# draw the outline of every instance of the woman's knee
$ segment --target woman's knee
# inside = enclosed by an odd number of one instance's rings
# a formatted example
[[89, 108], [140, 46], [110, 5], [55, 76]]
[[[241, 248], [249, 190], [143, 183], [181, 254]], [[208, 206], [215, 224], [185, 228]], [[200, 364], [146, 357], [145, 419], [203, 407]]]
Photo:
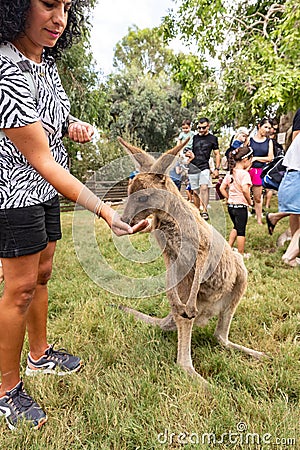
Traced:
[[36, 286], [36, 279], [32, 280], [28, 279], [23, 281], [21, 280], [17, 280], [12, 285], [8, 282], [5, 283], [5, 285], [3, 297], [9, 300], [9, 302], [14, 304], [22, 313], [26, 312], [33, 298], [35, 292]]
[[254, 201], [256, 204], [260, 204], [261, 202], [261, 194], [254, 194], [253, 197]]
[[40, 285], [46, 285], [51, 278], [52, 272], [52, 265], [45, 264], [41, 266], [39, 270], [37, 283]]

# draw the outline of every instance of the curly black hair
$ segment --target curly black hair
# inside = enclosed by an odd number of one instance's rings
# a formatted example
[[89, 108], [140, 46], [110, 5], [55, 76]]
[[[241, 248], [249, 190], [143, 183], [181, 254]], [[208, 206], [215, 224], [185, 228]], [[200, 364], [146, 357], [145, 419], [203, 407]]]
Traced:
[[[84, 29], [85, 21], [85, 12], [90, 6], [89, 0], [73, 0], [71, 8], [69, 11], [67, 25], [64, 32], [57, 42], [54, 47], [45, 47], [45, 59], [58, 59], [61, 55], [64, 49], [71, 47], [74, 42], [78, 42]], [[5, 0], [0, 0], [0, 43], [7, 41], [11, 42], [24, 33], [27, 14], [30, 8], [31, 0], [15, 0], [12, 2]]]

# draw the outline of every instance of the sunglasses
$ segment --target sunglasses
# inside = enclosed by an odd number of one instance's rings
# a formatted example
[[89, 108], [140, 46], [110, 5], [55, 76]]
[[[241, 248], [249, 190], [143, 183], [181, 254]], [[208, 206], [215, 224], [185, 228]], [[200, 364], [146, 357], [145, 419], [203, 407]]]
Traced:
[[200, 126], [196, 127], [200, 130], [204, 130], [208, 127], [206, 126], [200, 127], [202, 126]]

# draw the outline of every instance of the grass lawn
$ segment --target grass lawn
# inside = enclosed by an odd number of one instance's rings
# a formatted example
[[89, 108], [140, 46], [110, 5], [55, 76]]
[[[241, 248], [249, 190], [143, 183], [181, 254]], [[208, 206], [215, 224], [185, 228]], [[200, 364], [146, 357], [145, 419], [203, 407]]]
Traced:
[[[285, 219], [278, 224], [272, 237], [268, 235], [266, 227], [257, 226], [254, 216], [249, 219], [247, 233], [247, 250], [253, 256], [245, 262], [249, 272], [248, 289], [235, 315], [231, 328], [230, 336], [233, 341], [267, 353], [271, 357], [264, 361], [257, 361], [240, 353], [222, 349], [213, 337], [216, 320], [211, 320], [206, 328], [194, 330], [192, 341], [193, 362], [197, 371], [211, 383], [212, 388], [210, 394], [204, 394], [198, 382], [183, 373], [175, 364], [177, 340], [177, 332], [166, 332], [135, 320], [111, 305], [125, 304], [161, 317], [168, 313], [168, 303], [161, 288], [164, 265], [146, 234], [133, 236], [127, 241], [136, 261], [124, 256], [122, 242], [116, 244], [105, 224], [98, 220], [96, 241], [99, 245], [102, 258], [108, 263], [100, 265], [89, 236], [90, 213], [78, 212], [80, 230], [75, 240], [81, 239], [81, 245], [76, 247], [84, 270], [76, 257], [72, 233], [73, 213], [62, 213], [64, 237], [58, 244], [52, 280], [49, 284], [50, 300], [48, 329], [50, 342], [82, 356], [85, 363], [81, 373], [61, 378], [46, 376], [31, 378], [23, 377], [27, 390], [47, 410], [48, 422], [38, 433], [25, 427], [12, 432], [7, 429], [4, 420], [0, 420], [0, 450], [74, 450], [195, 449], [300, 449], [299, 408], [300, 372], [300, 319], [299, 268], [292, 269], [280, 262], [284, 249], [276, 249], [276, 239], [287, 226], [289, 220]], [[151, 280], [152, 296], [147, 296], [147, 284], [141, 299], [134, 295], [143, 285], [143, 279]], [[27, 340], [22, 356], [22, 366], [25, 370], [28, 346]], [[141, 284], [129, 284], [132, 277], [142, 279]], [[227, 234], [232, 226], [227, 217]], [[143, 254], [147, 255], [147, 264], [143, 263]], [[276, 211], [276, 197], [273, 201], [273, 210]], [[118, 294], [124, 287], [125, 297]]]

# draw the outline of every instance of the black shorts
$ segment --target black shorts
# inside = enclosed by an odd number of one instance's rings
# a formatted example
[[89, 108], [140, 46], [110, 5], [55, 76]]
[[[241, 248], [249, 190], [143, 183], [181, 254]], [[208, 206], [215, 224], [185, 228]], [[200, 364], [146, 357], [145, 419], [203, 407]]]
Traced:
[[248, 209], [246, 205], [228, 205], [228, 211], [231, 219], [233, 223], [234, 228], [237, 232], [237, 236], [244, 236], [245, 238], [246, 232], [246, 227], [248, 219]]
[[47, 202], [32, 206], [18, 208], [0, 209], [0, 258], [10, 258], [33, 254], [45, 249], [49, 241], [56, 241], [61, 239], [60, 208], [58, 194]]

